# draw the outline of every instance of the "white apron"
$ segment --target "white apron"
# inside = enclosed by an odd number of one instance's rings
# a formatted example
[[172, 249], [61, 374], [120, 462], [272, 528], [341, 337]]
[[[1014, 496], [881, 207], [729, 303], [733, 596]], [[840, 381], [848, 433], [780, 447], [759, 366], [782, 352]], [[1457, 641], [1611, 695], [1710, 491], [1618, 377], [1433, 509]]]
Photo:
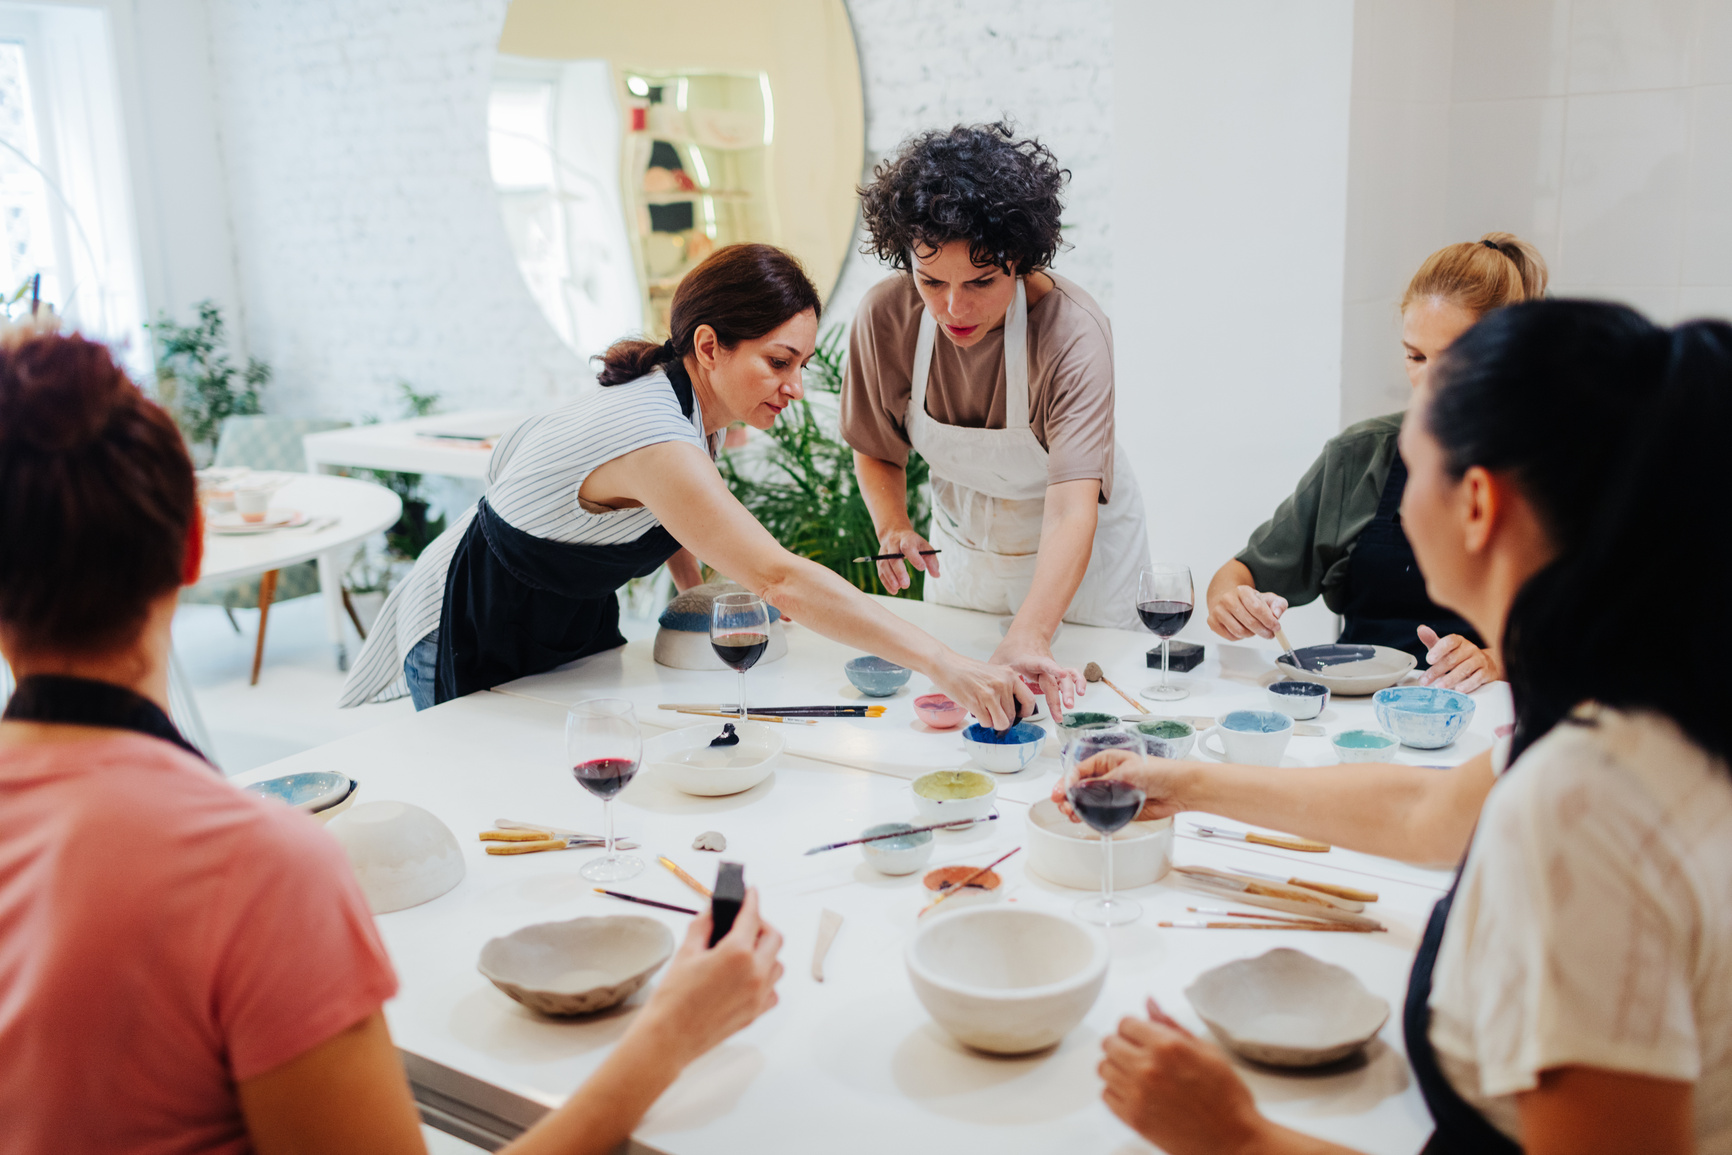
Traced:
[[[1029, 592], [1036, 569], [1048, 473], [1047, 454], [1030, 428], [1026, 289], [1020, 277], [1005, 322], [1006, 428], [980, 429], [944, 424], [929, 417], [925, 401], [937, 326], [931, 312], [923, 311], [919, 327], [905, 426], [912, 446], [930, 464], [933, 498], [931, 541], [940, 554], [941, 577], [926, 576], [924, 600], [996, 614], [1015, 614]], [[1142, 627], [1135, 608], [1139, 572], [1149, 563], [1143, 497], [1123, 445], [1116, 443], [1111, 502], [1100, 507], [1089, 566], [1063, 620], [1083, 625], [1136, 629]]]

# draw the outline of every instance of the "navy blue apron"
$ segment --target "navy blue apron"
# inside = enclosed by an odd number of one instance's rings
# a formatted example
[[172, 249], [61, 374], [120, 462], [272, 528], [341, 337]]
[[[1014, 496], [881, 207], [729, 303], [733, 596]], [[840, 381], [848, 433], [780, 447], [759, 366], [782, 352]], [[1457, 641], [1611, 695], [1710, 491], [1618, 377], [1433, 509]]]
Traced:
[[[554, 543], [516, 529], [494, 512], [484, 498], [453, 556], [447, 576], [439, 629], [434, 701], [440, 703], [626, 644], [618, 628], [619, 608], [616, 591], [629, 580], [650, 575], [677, 552], [681, 545], [663, 526], [655, 526], [630, 543], [604, 545]], [[676, 360], [665, 367], [686, 417], [693, 413], [693, 389], [683, 368]]]
[[208, 759], [180, 733], [168, 716], [153, 702], [131, 690], [111, 683], [64, 675], [31, 675], [20, 681], [0, 717], [10, 721], [69, 724], [127, 730], [163, 740], [208, 763]]
[[1345, 621], [1339, 642], [1380, 645], [1411, 653], [1424, 663], [1427, 649], [1418, 639], [1417, 626], [1424, 624], [1434, 629], [1440, 637], [1457, 634], [1484, 648], [1479, 636], [1463, 618], [1431, 602], [1411, 547], [1400, 524], [1399, 510], [1407, 478], [1406, 466], [1397, 453], [1383, 489], [1375, 515], [1357, 537], [1349, 559]]

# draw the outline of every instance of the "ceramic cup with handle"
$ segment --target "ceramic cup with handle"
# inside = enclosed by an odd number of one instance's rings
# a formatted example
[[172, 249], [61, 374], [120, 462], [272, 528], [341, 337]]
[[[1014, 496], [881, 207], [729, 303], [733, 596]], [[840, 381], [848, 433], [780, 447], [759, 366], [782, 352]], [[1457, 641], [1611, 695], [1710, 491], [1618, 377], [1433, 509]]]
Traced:
[[1271, 710], [1236, 710], [1223, 715], [1216, 725], [1203, 734], [1199, 745], [1212, 756], [1231, 763], [1274, 767], [1278, 766], [1294, 730], [1294, 720], [1287, 714]]

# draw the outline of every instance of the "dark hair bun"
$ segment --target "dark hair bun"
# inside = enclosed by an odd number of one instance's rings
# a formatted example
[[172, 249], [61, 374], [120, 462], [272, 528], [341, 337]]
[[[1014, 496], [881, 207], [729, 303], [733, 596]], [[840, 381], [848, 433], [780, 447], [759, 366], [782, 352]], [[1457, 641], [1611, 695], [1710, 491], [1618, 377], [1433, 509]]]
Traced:
[[0, 445], [26, 447], [49, 453], [62, 452], [95, 442], [122, 411], [137, 405], [138, 390], [114, 365], [108, 348], [81, 337], [24, 331], [0, 339]]

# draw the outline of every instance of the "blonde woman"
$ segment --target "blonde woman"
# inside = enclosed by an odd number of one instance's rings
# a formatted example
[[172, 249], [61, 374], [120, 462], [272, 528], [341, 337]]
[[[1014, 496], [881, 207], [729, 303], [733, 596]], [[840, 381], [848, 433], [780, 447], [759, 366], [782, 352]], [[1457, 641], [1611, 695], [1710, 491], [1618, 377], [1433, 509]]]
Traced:
[[[1422, 682], [1468, 692], [1502, 676], [1496, 655], [1465, 620], [1430, 601], [1398, 516], [1407, 476], [1395, 447], [1405, 414], [1400, 412], [1356, 423], [1329, 442], [1294, 492], [1253, 535], [1243, 550], [1216, 573], [1207, 592], [1209, 626], [1224, 638], [1272, 637], [1286, 608], [1323, 597], [1328, 607], [1345, 618], [1341, 642], [1377, 644], [1404, 650], [1430, 663]], [[1482, 316], [1496, 308], [1541, 297], [1547, 285], [1546, 263], [1532, 246], [1509, 233], [1496, 232], [1475, 241], [1449, 245], [1428, 256], [1401, 298], [1402, 341], [1410, 385], [1421, 387], [1437, 357]]]

